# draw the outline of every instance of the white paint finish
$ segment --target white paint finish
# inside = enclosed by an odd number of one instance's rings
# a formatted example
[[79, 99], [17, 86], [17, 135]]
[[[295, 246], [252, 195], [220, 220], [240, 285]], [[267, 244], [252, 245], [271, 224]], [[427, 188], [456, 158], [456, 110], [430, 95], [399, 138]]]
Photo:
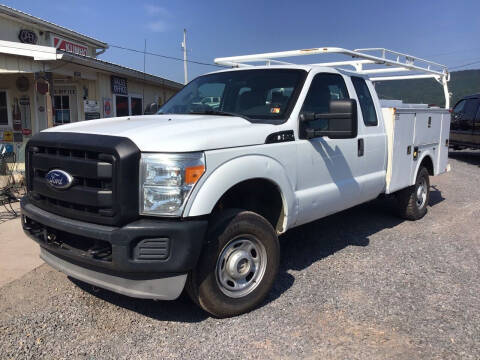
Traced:
[[[350, 139], [330, 139], [326, 137], [298, 141], [297, 156], [298, 167], [297, 182], [297, 194], [300, 210], [296, 225], [302, 224], [341, 210], [348, 208], [377, 197], [385, 189], [386, 153], [386, 139], [381, 114], [377, 112], [378, 126], [365, 126], [357, 96], [350, 78], [343, 72], [322, 69], [310, 71], [305, 87], [309, 87], [316, 74], [325, 72], [338, 73], [343, 76], [350, 98], [357, 100], [358, 126], [358, 134], [356, 138]], [[364, 156], [358, 156], [358, 144], [360, 138], [364, 140]], [[373, 97], [375, 105], [379, 108], [377, 96]], [[372, 95], [375, 94], [367, 82]]]
[[209, 214], [222, 195], [229, 189], [240, 182], [254, 178], [267, 179], [277, 186], [281, 193], [285, 212], [284, 230], [291, 227], [295, 221], [297, 213], [295, 191], [296, 185], [296, 160], [294, 155], [296, 151], [297, 142], [285, 142], [283, 143], [206, 151], [206, 172], [195, 187], [184, 211], [184, 216], [197, 216]]
[[[386, 193], [392, 193], [410, 185], [411, 181], [414, 160], [413, 159], [413, 138], [415, 122], [415, 114], [404, 114], [401, 116], [396, 117], [395, 112], [392, 110], [389, 114], [391, 118], [387, 118], [387, 114], [385, 114], [386, 119], [385, 121], [392, 124], [392, 132], [388, 134], [390, 135], [389, 142], [392, 145], [390, 150], [389, 159], [389, 173], [390, 177], [387, 181], [388, 187], [387, 185]], [[409, 145], [411, 149], [410, 154], [406, 153]]]
[[[438, 144], [440, 136], [440, 132], [442, 117], [442, 113], [428, 112], [416, 112], [415, 115], [415, 124], [414, 143], [415, 145], [434, 144]], [[430, 120], [430, 128], [428, 124]]]
[[[415, 108], [407, 106], [403, 108], [387, 108], [383, 109], [389, 144], [389, 160], [386, 183], [387, 184], [386, 193], [392, 193], [406, 187], [414, 184], [420, 164], [428, 156], [432, 161], [435, 175], [445, 172], [448, 159], [448, 149], [445, 145], [450, 125], [450, 115], [445, 109], [423, 107]], [[417, 160], [413, 160], [413, 153], [416, 146], [419, 151]], [[407, 146], [411, 146], [411, 154], [407, 153]], [[431, 119], [429, 128], [429, 118]]]
[[130, 138], [143, 152], [186, 152], [263, 144], [270, 133], [280, 130], [278, 126], [263, 124], [253, 124], [239, 117], [200, 115], [148, 115], [146, 116], [122, 117], [75, 123], [45, 130], [51, 132], [72, 132], [122, 136]]
[[[282, 195], [285, 217], [282, 232], [290, 228], [345, 209], [375, 198], [386, 189], [386, 174], [388, 169], [392, 182], [386, 192], [403, 188], [411, 184], [416, 175], [417, 166], [424, 156], [431, 156], [435, 162], [441, 151], [433, 149], [434, 145], [422, 144], [421, 157], [414, 163], [412, 155], [403, 159], [401, 155], [406, 152], [406, 144], [413, 141], [415, 134], [415, 114], [419, 112], [422, 119], [419, 123], [417, 138], [423, 141], [432, 137], [424, 128], [439, 136], [439, 126], [428, 127], [425, 119], [429, 116], [442, 119], [443, 110], [424, 107], [417, 109], [411, 106], [397, 111], [405, 122], [395, 122], [393, 118], [394, 109], [386, 109], [382, 112], [379, 100], [370, 81], [366, 81], [377, 110], [378, 126], [366, 126], [363, 121], [361, 108], [358, 103], [358, 137], [353, 139], [330, 139], [326, 137], [304, 140], [298, 138], [298, 116], [314, 75], [323, 72], [343, 75], [350, 97], [358, 101], [350, 76], [366, 76], [353, 72], [325, 67], [291, 66], [282, 66], [282, 68], [299, 68], [309, 72], [303, 88], [289, 118], [284, 124], [278, 125], [251, 123], [239, 117], [203, 115], [159, 115], [113, 118], [73, 124], [46, 130], [57, 132], [75, 132], [128, 137], [144, 152], [179, 152], [206, 151], [206, 171], [194, 188], [185, 207], [183, 217], [208, 215], [225, 192], [235, 185], [246, 180], [260, 178], [270, 181], [278, 187]], [[274, 144], [264, 144], [268, 134], [283, 130], [293, 130], [297, 141]], [[364, 139], [364, 156], [358, 156], [358, 139]], [[407, 125], [403, 127], [396, 129], [396, 125]]]

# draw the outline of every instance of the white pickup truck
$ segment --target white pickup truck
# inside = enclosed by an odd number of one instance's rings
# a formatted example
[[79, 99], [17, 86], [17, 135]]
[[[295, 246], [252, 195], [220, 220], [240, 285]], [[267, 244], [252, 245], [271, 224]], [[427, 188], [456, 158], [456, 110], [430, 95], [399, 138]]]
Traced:
[[[382, 108], [371, 81], [432, 77], [444, 86], [448, 108], [447, 69], [441, 65], [383, 49], [346, 50], [339, 48], [318, 48], [302, 50], [216, 59], [219, 64], [230, 65], [234, 68], [204, 75], [193, 80], [163, 106], [156, 115], [125, 117], [79, 122], [46, 130], [34, 136], [27, 145], [27, 194], [21, 201], [23, 230], [41, 246], [41, 256], [48, 264], [74, 278], [131, 297], [168, 300], [176, 299], [185, 287], [195, 302], [216, 317], [234, 316], [251, 310], [260, 304], [270, 290], [277, 274], [280, 260], [279, 235], [292, 228], [374, 199], [383, 194], [392, 194], [398, 199], [399, 215], [410, 220], [418, 220], [426, 214], [429, 201], [429, 177], [447, 171], [450, 114], [446, 109], [395, 102]], [[351, 60], [309, 65], [294, 65], [275, 59], [287, 56], [337, 54], [349, 56]], [[201, 99], [219, 98], [213, 106]], [[368, 77], [381, 73], [391, 73], [384, 77]], [[250, 66], [261, 61], [267, 65]]]

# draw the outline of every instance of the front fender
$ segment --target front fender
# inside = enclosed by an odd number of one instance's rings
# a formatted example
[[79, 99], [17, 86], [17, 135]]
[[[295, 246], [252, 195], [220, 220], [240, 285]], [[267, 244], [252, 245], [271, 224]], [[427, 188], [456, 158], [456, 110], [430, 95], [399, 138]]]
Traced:
[[287, 172], [283, 165], [276, 160], [267, 156], [255, 154], [256, 155], [246, 155], [235, 158], [224, 163], [212, 171], [204, 181], [200, 184], [200, 188], [192, 195], [187, 204], [184, 214], [185, 217], [190, 217], [210, 214], [219, 200], [230, 188], [243, 181], [253, 179], [260, 178], [268, 180], [275, 184], [279, 189], [282, 196], [285, 217], [283, 227], [284, 231], [294, 222], [296, 217], [296, 204], [294, 192], [294, 186], [287, 176]]

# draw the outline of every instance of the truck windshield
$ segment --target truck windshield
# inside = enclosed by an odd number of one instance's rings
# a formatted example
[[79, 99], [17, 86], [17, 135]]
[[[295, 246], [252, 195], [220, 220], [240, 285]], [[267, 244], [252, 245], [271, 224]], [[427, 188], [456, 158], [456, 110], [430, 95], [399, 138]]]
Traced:
[[297, 69], [257, 69], [251, 70], [230, 71], [210, 74], [198, 77], [192, 81], [160, 108], [158, 114], [202, 114], [239, 116], [251, 120], [282, 121], [288, 116], [294, 104], [297, 94], [301, 87], [306, 76], [306, 71]]

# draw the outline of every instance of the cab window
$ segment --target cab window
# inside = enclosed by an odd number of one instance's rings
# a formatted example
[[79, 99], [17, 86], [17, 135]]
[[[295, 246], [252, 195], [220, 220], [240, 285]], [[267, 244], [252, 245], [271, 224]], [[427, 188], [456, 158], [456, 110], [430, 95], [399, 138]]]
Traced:
[[[342, 76], [338, 74], [324, 73], [316, 75], [313, 79], [302, 108], [301, 112], [325, 113], [329, 112], [329, 104], [331, 100], [340, 100], [349, 99], [349, 97], [345, 82]], [[308, 127], [317, 130], [326, 130], [328, 126], [328, 120], [324, 119], [316, 119], [318, 120], [313, 120], [308, 123]]]
[[365, 80], [359, 77], [351, 77], [352, 82], [356, 91], [362, 113], [363, 121], [366, 126], [377, 126], [378, 122], [375, 106], [371, 95]]

